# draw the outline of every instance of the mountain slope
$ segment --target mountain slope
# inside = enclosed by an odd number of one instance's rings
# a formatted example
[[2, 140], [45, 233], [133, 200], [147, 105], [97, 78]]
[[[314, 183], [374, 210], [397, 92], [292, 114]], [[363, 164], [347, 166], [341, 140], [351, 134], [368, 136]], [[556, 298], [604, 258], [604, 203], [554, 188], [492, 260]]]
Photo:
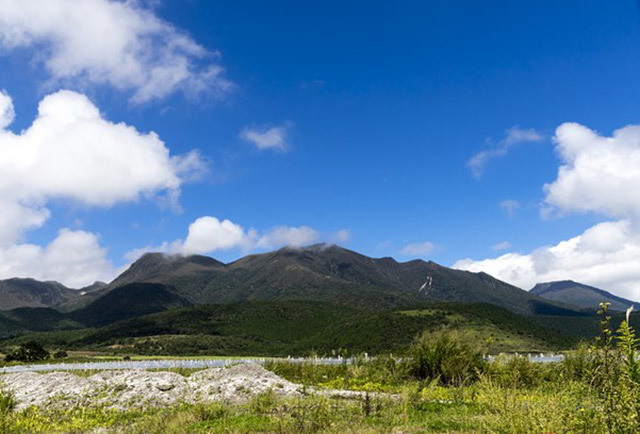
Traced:
[[[284, 248], [273, 252], [247, 256], [227, 265], [205, 256], [169, 256], [162, 254], [145, 254], [121, 275], [108, 285], [96, 284], [86, 293], [73, 291], [74, 298], [52, 309], [24, 308], [7, 312], [4, 318], [5, 335], [26, 332], [101, 327], [129, 319], [195, 305], [218, 305], [220, 310], [229, 305], [248, 305], [258, 318], [262, 314], [254, 309], [263, 309], [268, 320], [281, 303], [296, 303], [300, 306], [331, 306], [330, 311], [342, 312], [340, 321], [329, 320], [336, 324], [351, 320], [356, 322], [343, 324], [349, 328], [358, 328], [356, 319], [381, 315], [380, 320], [400, 324], [422, 324], [430, 321], [427, 317], [417, 320], [394, 316], [386, 318], [388, 312], [408, 311], [429, 303], [490, 304], [519, 315], [547, 315], [577, 317], [588, 315], [554, 301], [550, 301], [496, 279], [484, 273], [474, 273], [447, 268], [434, 263], [417, 260], [401, 263], [391, 258], [373, 258], [336, 246], [317, 245], [304, 248]], [[316, 324], [311, 316], [291, 325], [302, 330], [309, 324]], [[143, 325], [134, 321], [123, 332], [135, 336], [142, 332], [134, 328]], [[188, 315], [176, 317], [180, 327], [187, 327], [192, 318]], [[242, 323], [242, 316], [235, 315], [229, 324]], [[170, 330], [159, 330], [157, 334], [168, 334]]]
[[614, 310], [625, 311], [628, 307], [638, 303], [614, 295], [604, 290], [569, 280], [552, 282], [540, 283], [531, 289], [530, 293], [546, 299], [564, 303], [586, 309], [597, 310], [600, 302], [611, 302], [610, 308]]
[[67, 317], [87, 327], [101, 326], [134, 317], [160, 312], [167, 310], [188, 306], [189, 302], [176, 295], [167, 287], [163, 285], [150, 283], [132, 283], [116, 288], [84, 307], [66, 314]]
[[22, 307], [50, 307], [79, 297], [80, 293], [57, 282], [49, 281], [43, 282], [28, 278], [13, 278], [0, 281], [0, 310], [10, 310]]
[[337, 246], [316, 245], [304, 248], [285, 248], [272, 252], [247, 256], [227, 265], [203, 256], [168, 256], [160, 254], [146, 254], [108, 286], [113, 287], [122, 282], [151, 282], [169, 286], [174, 294], [194, 304], [236, 303], [246, 301], [304, 300], [332, 303], [354, 308], [377, 311], [415, 304], [426, 300], [439, 301], [494, 304], [521, 314], [576, 314], [569, 308], [544, 299], [482, 273], [474, 273], [447, 268], [434, 263], [418, 260], [400, 263], [391, 258], [372, 258]]
[[502, 308], [486, 304], [428, 304], [414, 309], [376, 313], [355, 311], [341, 306], [309, 301], [274, 301], [270, 302], [247, 302], [224, 305], [205, 305], [185, 308], [134, 318], [107, 326], [93, 332], [70, 344], [82, 348], [103, 349], [118, 345], [128, 351], [151, 354], [292, 355], [309, 354], [313, 349], [329, 355], [332, 351], [345, 350], [352, 354], [365, 351], [371, 353], [391, 352], [398, 353], [404, 350], [418, 333], [426, 329], [435, 330], [446, 325], [472, 333], [482, 342], [488, 342], [490, 351], [525, 350], [543, 350], [567, 346], [575, 341]]

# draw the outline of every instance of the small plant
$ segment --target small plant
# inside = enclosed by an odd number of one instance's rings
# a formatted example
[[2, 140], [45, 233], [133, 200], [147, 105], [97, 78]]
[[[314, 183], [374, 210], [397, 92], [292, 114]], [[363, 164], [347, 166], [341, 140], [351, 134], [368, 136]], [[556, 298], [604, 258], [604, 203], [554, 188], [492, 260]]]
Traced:
[[15, 408], [15, 399], [12, 393], [0, 389], [0, 414], [4, 416]]
[[4, 390], [0, 389], [0, 432], [4, 433], [7, 432], [8, 417], [15, 407], [15, 400], [13, 394]]
[[265, 414], [270, 412], [277, 404], [277, 397], [275, 393], [271, 388], [266, 391], [258, 394], [250, 401], [250, 406], [253, 411], [259, 414]]

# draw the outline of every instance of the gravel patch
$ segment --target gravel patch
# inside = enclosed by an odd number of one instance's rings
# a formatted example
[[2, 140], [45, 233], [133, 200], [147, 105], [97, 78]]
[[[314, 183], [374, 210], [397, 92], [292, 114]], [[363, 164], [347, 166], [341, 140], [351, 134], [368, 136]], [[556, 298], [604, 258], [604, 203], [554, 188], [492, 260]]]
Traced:
[[281, 396], [300, 396], [299, 386], [284, 379], [256, 364], [241, 364], [226, 368], [212, 368], [197, 372], [186, 378], [173, 372], [153, 372], [141, 370], [124, 370], [104, 371], [86, 378], [66, 372], [55, 372], [44, 374], [25, 372], [2, 375], [0, 381], [2, 388], [14, 394], [18, 410], [34, 406], [50, 408], [69, 408], [75, 406], [105, 406], [116, 409], [162, 407], [180, 403], [188, 403], [222, 401], [243, 402], [260, 393], [270, 390]]

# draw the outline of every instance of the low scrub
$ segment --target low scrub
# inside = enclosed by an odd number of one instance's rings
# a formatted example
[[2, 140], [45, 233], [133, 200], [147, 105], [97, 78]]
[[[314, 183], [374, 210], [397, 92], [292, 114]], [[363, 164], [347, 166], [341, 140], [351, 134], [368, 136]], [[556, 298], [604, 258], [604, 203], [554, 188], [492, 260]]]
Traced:
[[13, 351], [8, 353], [5, 357], [5, 362], [36, 362], [48, 359], [51, 354], [36, 341], [30, 341], [20, 345], [20, 347]]
[[459, 333], [457, 331], [444, 329], [434, 332], [424, 332], [416, 338], [409, 350], [408, 359], [410, 373], [418, 379], [438, 380], [444, 384], [453, 385], [465, 384], [475, 379], [485, 366], [482, 350], [471, 336]]

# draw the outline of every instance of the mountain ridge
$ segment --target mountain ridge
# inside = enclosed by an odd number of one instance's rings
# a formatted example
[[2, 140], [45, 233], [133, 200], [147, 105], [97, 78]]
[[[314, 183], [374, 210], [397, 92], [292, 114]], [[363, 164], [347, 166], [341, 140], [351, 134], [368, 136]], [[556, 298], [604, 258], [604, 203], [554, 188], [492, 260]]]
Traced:
[[569, 280], [564, 280], [560, 281], [556, 281], [540, 283], [536, 284], [529, 292], [546, 299], [561, 302], [572, 304], [580, 308], [596, 310], [601, 302], [609, 302], [611, 310], [625, 311], [628, 307], [639, 303], [615, 295], [605, 290], [592, 286]]

